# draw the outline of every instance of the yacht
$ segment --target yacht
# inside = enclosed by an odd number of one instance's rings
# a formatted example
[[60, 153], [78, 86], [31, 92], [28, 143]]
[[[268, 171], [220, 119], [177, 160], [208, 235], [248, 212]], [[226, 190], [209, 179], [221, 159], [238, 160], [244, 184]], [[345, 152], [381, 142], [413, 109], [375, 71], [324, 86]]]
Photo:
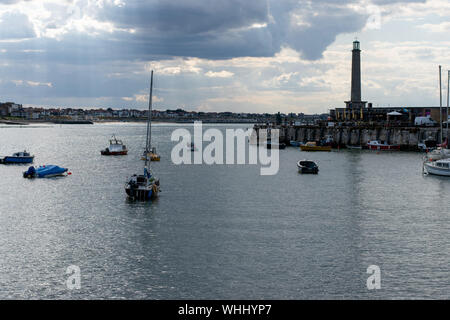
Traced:
[[[135, 174], [131, 176], [131, 177], [125, 185], [125, 191], [129, 198], [138, 200], [143, 201], [147, 201], [153, 199], [157, 197], [160, 190], [160, 184], [159, 179], [155, 178], [151, 172], [150, 163], [151, 163], [149, 157], [145, 156], [145, 161], [144, 170], [143, 174]], [[149, 107], [147, 127], [146, 147], [145, 150], [152, 150], [151, 145], [151, 123], [152, 101], [153, 75], [153, 69], [151, 72], [150, 93], [149, 98]]]

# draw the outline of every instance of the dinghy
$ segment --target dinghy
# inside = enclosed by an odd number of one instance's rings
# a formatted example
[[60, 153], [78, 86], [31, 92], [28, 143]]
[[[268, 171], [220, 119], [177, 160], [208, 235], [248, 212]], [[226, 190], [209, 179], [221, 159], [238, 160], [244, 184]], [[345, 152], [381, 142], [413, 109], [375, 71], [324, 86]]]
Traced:
[[64, 176], [65, 174], [68, 170], [67, 168], [63, 168], [55, 165], [44, 165], [46, 166], [32, 167], [34, 166], [29, 167], [27, 171], [23, 173], [23, 177], [26, 178], [46, 178], [58, 176]]
[[318, 165], [313, 161], [307, 160], [301, 160], [297, 162], [297, 165], [299, 173], [308, 173], [317, 174], [319, 171]]

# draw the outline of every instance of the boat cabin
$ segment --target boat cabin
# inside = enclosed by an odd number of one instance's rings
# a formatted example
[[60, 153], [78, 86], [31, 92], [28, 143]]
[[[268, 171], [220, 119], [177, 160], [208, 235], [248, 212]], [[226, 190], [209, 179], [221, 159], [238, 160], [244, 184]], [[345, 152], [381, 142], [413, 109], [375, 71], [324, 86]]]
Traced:
[[29, 153], [25, 151], [21, 152], [18, 152], [13, 154], [12, 157], [29, 157], [31, 156], [30, 153]]
[[437, 161], [436, 162], [436, 167], [437, 167], [445, 169], [450, 169], [450, 160], [439, 160]]

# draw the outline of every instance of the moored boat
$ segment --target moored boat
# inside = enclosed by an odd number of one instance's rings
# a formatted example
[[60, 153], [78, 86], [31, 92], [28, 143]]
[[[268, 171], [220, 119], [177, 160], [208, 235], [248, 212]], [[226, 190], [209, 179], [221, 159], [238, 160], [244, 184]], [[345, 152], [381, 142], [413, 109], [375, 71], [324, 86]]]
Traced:
[[319, 145], [314, 141], [310, 141], [303, 145], [300, 145], [300, 149], [303, 151], [331, 151], [331, 145]]
[[[160, 184], [159, 179], [155, 178], [152, 174], [150, 166], [150, 161], [149, 157], [145, 156], [145, 160], [144, 171], [142, 175], [135, 174], [131, 176], [131, 177], [125, 185], [125, 192], [129, 198], [138, 200], [143, 201], [147, 201], [153, 199], [157, 197], [160, 190]], [[153, 70], [151, 72], [150, 92], [149, 99], [149, 105], [148, 116], [147, 129], [146, 146], [145, 150], [152, 150], [151, 145], [151, 124], [152, 102], [153, 74]]]
[[370, 150], [400, 150], [400, 145], [390, 144], [385, 143], [387, 142], [377, 140], [373, 140], [368, 142], [367, 145]]
[[142, 155], [141, 160], [146, 160], [147, 158], [151, 161], [160, 161], [160, 156], [161, 155], [157, 154], [156, 149], [155, 147], [151, 147], [153, 148], [148, 152], [147, 153], [144, 149], [143, 157]]
[[299, 147], [301, 144], [301, 142], [292, 140], [290, 142], [290, 146]]
[[316, 174], [319, 172], [319, 168], [317, 164], [313, 161], [307, 160], [301, 160], [297, 162], [297, 165], [299, 173], [309, 173]]
[[439, 160], [446, 159], [450, 158], [450, 149], [447, 149], [439, 147], [438, 148], [431, 151], [427, 153], [425, 157], [424, 157], [426, 161], [435, 161]]
[[433, 138], [429, 138], [418, 142], [418, 147], [419, 151], [427, 152], [427, 153], [435, 149], [437, 146], [436, 140], [433, 139]]
[[158, 179], [154, 178], [150, 172], [146, 168], [143, 175], [133, 175], [125, 185], [125, 189], [126, 193], [130, 198], [143, 201], [147, 201], [153, 199], [157, 197], [160, 190], [159, 187], [160, 184]]
[[1, 159], [0, 158], [0, 163], [7, 164], [21, 164], [32, 163], [34, 159], [34, 155], [32, 155], [28, 152], [26, 150], [22, 152], [17, 152], [15, 153], [11, 156], [6, 156]]
[[33, 167], [34, 166], [29, 167], [27, 171], [23, 173], [23, 177], [26, 178], [46, 178], [58, 176], [64, 176], [67, 171], [68, 173], [68, 168], [64, 168], [54, 165], [43, 165], [45, 166]]
[[450, 159], [441, 159], [443, 160], [432, 161], [428, 161], [424, 162], [424, 168], [426, 173], [434, 175], [445, 176], [450, 176]]
[[118, 140], [114, 134], [110, 140], [110, 146], [103, 150], [101, 150], [101, 155], [113, 155], [111, 156], [120, 155], [127, 155], [128, 150], [121, 140]]

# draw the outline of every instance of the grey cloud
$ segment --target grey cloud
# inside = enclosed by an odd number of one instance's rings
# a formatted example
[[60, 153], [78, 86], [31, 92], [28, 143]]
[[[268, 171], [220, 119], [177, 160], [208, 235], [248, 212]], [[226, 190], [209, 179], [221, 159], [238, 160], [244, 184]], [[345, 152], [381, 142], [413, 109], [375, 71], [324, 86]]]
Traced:
[[[146, 1], [138, 0], [127, 0], [123, 6], [118, 6], [108, 2], [102, 8], [90, 7], [88, 11], [101, 21], [107, 21], [122, 29], [135, 29], [134, 33], [117, 31], [112, 34], [104, 33], [92, 37], [71, 32], [60, 41], [41, 39], [31, 45], [47, 49], [56, 60], [77, 61], [82, 62], [76, 57], [85, 55], [86, 59], [93, 61], [97, 59], [150, 60], [162, 57], [195, 57], [211, 59], [226, 59], [245, 56], [262, 57], [274, 56], [284, 46], [293, 48], [302, 54], [305, 59], [314, 60], [321, 58], [323, 52], [335, 39], [341, 33], [357, 32], [364, 26], [368, 16], [354, 11], [345, 5], [353, 1], [327, 0], [312, 1], [302, 0], [266, 0], [232, 0], [226, 1], [186, 0], [174, 2], [159, 0]], [[47, 28], [56, 28], [63, 24], [68, 13], [67, 8], [60, 6], [55, 9], [54, 16], [47, 24]], [[300, 13], [308, 24], [294, 25], [291, 20], [294, 13]], [[261, 28], [251, 28], [253, 24], [267, 25]], [[9, 28], [5, 33], [12, 35], [16, 32]], [[388, 2], [395, 0], [378, 0]], [[80, 8], [83, 13], [85, 8]]]
[[[343, 5], [341, 1], [336, 0], [308, 1], [296, 1], [292, 0], [282, 1], [275, 0], [261, 1], [257, 0], [243, 1], [236, 0], [215, 2], [200, 0], [186, 0], [180, 3], [175, 3], [164, 1], [127, 1], [123, 7], [110, 5], [98, 12], [98, 18], [126, 29], [135, 29], [136, 33], [120, 40], [131, 46], [130, 51], [140, 54], [146, 59], [147, 54], [171, 56], [188, 56], [213, 59], [224, 59], [245, 56], [272, 56], [280, 50], [282, 46], [289, 46], [302, 53], [306, 59], [314, 60], [320, 58], [323, 52], [335, 39], [337, 35], [343, 32], [356, 32], [364, 26], [366, 16], [359, 14]], [[309, 26], [297, 27], [291, 23], [291, 14], [296, 11], [306, 11]], [[254, 24], [267, 24], [265, 28], [249, 28]]]

